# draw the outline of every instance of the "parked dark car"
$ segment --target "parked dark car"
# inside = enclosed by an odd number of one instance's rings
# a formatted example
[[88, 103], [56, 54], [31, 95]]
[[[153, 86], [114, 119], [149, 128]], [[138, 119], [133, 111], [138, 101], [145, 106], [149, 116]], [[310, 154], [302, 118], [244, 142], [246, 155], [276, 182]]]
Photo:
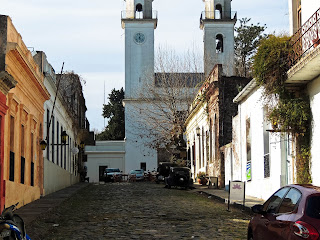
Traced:
[[165, 181], [166, 187], [170, 188], [173, 186], [180, 187], [188, 189], [188, 188], [192, 188], [193, 184], [193, 180], [191, 177], [191, 172], [189, 168], [185, 167], [171, 167], [170, 169], [169, 176], [165, 178]]
[[282, 240], [292, 240], [315, 239], [319, 239], [320, 225], [320, 187], [314, 186], [310, 184], [304, 185], [289, 185], [281, 188], [276, 192], [262, 205], [256, 205], [251, 208], [255, 215], [251, 220], [248, 226], [248, 240], [256, 239], [263, 240], [269, 240], [273, 239]]
[[170, 171], [170, 167], [175, 167], [176, 165], [175, 163], [167, 162], [160, 162], [157, 169], [156, 182], [156, 183], [163, 182], [164, 182], [165, 178], [169, 176]]

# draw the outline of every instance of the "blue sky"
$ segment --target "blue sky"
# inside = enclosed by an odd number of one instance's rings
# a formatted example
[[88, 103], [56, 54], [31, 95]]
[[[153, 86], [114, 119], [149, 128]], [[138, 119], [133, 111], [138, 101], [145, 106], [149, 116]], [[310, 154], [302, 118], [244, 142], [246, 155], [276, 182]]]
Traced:
[[[44, 51], [56, 72], [60, 72], [62, 63], [65, 62], [64, 70], [72, 70], [82, 76], [86, 81], [84, 88], [84, 93], [88, 110], [87, 115], [92, 129], [103, 130], [105, 122], [101, 115], [104, 102], [113, 88], [119, 89], [124, 86], [124, 31], [121, 27], [121, 11], [125, 9], [125, 0], [30, 0], [0, 0], [0, 14], [10, 16], [17, 30], [21, 35], [26, 45], [31, 49]], [[199, 28], [199, 20], [201, 12], [205, 10], [203, 0], [154, 0], [153, 8], [158, 11], [158, 27], [155, 31], [155, 49], [160, 45], [165, 45], [181, 53], [195, 45], [199, 51], [203, 52], [202, 32]], [[237, 12], [238, 20], [244, 17], [251, 18], [252, 23], [266, 24], [268, 33], [276, 31], [276, 33], [289, 32], [288, 0], [232, 0], [232, 10]]]

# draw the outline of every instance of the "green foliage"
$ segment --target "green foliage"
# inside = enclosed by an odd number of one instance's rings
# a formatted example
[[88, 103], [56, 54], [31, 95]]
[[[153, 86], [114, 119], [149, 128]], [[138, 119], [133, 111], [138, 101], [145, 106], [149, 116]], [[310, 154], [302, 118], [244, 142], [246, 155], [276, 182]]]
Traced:
[[311, 157], [309, 144], [305, 146], [301, 146], [300, 150], [297, 154], [297, 161], [296, 165], [297, 169], [297, 183], [303, 184], [312, 182], [310, 172], [310, 161]]
[[113, 89], [109, 95], [109, 103], [103, 105], [103, 112], [102, 116], [109, 119], [108, 124], [108, 125], [103, 132], [97, 135], [97, 140], [123, 140], [125, 136], [125, 127], [124, 112], [124, 108], [122, 104], [122, 100], [124, 99], [124, 91], [122, 87], [121, 90], [117, 90]]
[[274, 126], [282, 131], [288, 131], [299, 134], [306, 134], [309, 130], [311, 115], [311, 111], [309, 102], [307, 97], [296, 98], [292, 97], [288, 97], [286, 98], [280, 98], [278, 104], [271, 111], [268, 117]]
[[254, 24], [248, 25], [251, 19], [245, 18], [239, 19], [240, 26], [235, 28], [236, 35], [235, 38], [235, 45], [236, 67], [237, 75], [245, 77], [250, 77], [252, 72], [250, 72], [252, 61], [252, 57], [255, 53], [257, 48], [260, 41], [267, 36], [263, 33], [267, 26], [260, 26], [259, 23], [256, 25], [252, 25]]
[[310, 136], [311, 114], [310, 102], [307, 96], [295, 97], [299, 94], [301, 96], [302, 89], [297, 93], [289, 93], [285, 86], [285, 82], [287, 79], [287, 72], [289, 69], [289, 57], [292, 49], [289, 43], [289, 37], [285, 36], [279, 36], [269, 35], [267, 39], [262, 40], [254, 57], [253, 70], [255, 78], [258, 84], [264, 87], [266, 95], [278, 95], [278, 103], [276, 106], [269, 110], [268, 117], [272, 124], [275, 130], [282, 132], [290, 132], [296, 139], [296, 157], [297, 183], [303, 184], [311, 182], [310, 167], [310, 161], [311, 157], [310, 150]]
[[284, 91], [284, 83], [287, 78], [287, 72], [289, 68], [288, 61], [289, 53], [291, 52], [291, 48], [288, 41], [290, 37], [284, 36], [278, 37], [270, 34], [267, 38], [262, 40], [258, 48], [256, 55], [254, 56], [253, 69], [254, 76], [258, 84], [263, 85], [265, 89], [267, 94], [282, 94]]

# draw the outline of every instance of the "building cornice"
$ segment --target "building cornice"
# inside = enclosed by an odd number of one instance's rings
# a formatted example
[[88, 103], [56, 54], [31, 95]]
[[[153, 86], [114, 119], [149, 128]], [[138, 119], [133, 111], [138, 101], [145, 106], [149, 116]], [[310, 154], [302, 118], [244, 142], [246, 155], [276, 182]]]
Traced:
[[36, 85], [42, 96], [47, 100], [51, 97], [49, 93], [46, 89], [43, 83], [43, 80], [44, 76], [39, 72], [39, 68], [37, 64], [35, 63], [30, 63], [30, 62], [24, 52], [20, 47], [18, 43], [12, 42], [8, 42], [7, 45], [7, 50], [6, 48], [7, 53], [12, 52], [20, 62], [22, 64], [26, 66], [27, 71], [29, 71], [30, 75], [33, 76], [37, 83]]
[[141, 24], [148, 23], [152, 23], [154, 25], [154, 29], [158, 28], [157, 27], [158, 19], [132, 19], [126, 18], [128, 19], [122, 19], [121, 21], [123, 30], [124, 29], [126, 28], [126, 24], [135, 23]]
[[10, 90], [16, 86], [17, 82], [9, 73], [5, 71], [1, 71], [0, 74], [0, 91], [5, 95], [7, 95]]

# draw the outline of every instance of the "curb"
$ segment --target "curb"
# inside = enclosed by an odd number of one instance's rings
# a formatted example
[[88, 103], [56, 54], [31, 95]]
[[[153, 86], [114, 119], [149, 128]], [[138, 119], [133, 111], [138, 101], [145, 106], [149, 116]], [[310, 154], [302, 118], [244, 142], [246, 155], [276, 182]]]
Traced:
[[[251, 207], [243, 205], [244, 204], [240, 204], [235, 202], [232, 203], [231, 201], [230, 206], [246, 212], [246, 213], [253, 214], [251, 210]], [[198, 193], [207, 195], [208, 196], [209, 196], [214, 199], [226, 204], [228, 203], [228, 199], [223, 198], [209, 193], [204, 191], [200, 191], [202, 190], [196, 192], [198, 192]]]

